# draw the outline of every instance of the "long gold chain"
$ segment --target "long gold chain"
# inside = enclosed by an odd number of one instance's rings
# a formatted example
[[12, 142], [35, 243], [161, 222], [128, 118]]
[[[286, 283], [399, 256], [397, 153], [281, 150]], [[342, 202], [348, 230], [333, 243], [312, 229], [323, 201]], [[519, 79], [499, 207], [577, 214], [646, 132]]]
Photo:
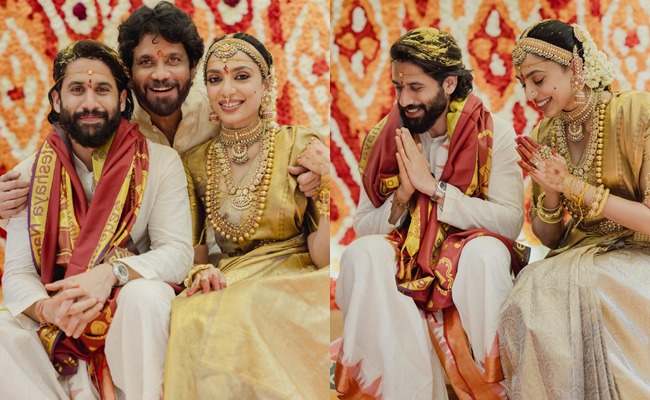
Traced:
[[[207, 217], [217, 232], [227, 240], [231, 240], [236, 243], [250, 238], [258, 227], [264, 212], [270, 182], [274, 156], [274, 144], [276, 128], [265, 124], [263, 138], [257, 158], [257, 167], [250, 181], [241, 186], [235, 185], [225, 146], [218, 140], [214, 140], [208, 153], [208, 182], [206, 192], [206, 201]], [[219, 198], [221, 180], [220, 175], [224, 180], [227, 192], [231, 197], [233, 207], [239, 211], [250, 210], [249, 214], [243, 222], [238, 224], [233, 224], [220, 214], [222, 203]]]
[[[585, 156], [575, 165], [572, 161], [565, 134], [563, 121], [556, 119], [553, 126], [554, 133], [551, 136], [551, 146], [556, 149], [566, 161], [570, 173], [579, 178], [587, 182], [590, 180], [591, 165], [595, 165], [595, 173], [594, 180], [597, 186], [603, 183], [602, 177], [604, 144], [604, 122], [608, 100], [600, 100], [598, 107], [598, 116], [592, 120], [592, 126], [589, 143], [588, 143]], [[574, 203], [564, 198], [562, 203], [576, 221], [582, 214]]]

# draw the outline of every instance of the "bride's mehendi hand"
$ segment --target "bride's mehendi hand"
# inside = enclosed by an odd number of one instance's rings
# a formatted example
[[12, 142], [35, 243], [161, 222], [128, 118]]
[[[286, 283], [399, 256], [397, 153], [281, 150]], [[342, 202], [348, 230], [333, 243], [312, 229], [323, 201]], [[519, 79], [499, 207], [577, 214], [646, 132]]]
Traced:
[[297, 164], [304, 167], [320, 176], [323, 176], [329, 174], [330, 159], [330, 152], [328, 147], [318, 139], [312, 138], [298, 158]]
[[187, 292], [187, 297], [191, 296], [200, 291], [203, 293], [207, 293], [211, 291], [215, 291], [223, 289], [227, 287], [226, 278], [220, 270], [213, 266], [212, 267], [197, 272], [192, 283], [192, 285]]
[[[541, 147], [536, 156], [539, 160], [534, 171], [530, 173], [532, 179], [543, 187], [545, 191], [549, 192], [562, 193], [563, 189], [563, 183], [565, 178], [569, 172], [566, 160], [555, 151], [545, 146]], [[548, 154], [542, 156], [540, 152], [548, 152]]]
[[562, 193], [564, 179], [568, 173], [568, 167], [566, 161], [557, 151], [545, 145], [541, 145], [529, 136], [520, 136], [515, 139], [518, 144], [516, 150], [522, 159], [518, 161], [518, 165], [530, 175], [532, 179], [548, 192]]

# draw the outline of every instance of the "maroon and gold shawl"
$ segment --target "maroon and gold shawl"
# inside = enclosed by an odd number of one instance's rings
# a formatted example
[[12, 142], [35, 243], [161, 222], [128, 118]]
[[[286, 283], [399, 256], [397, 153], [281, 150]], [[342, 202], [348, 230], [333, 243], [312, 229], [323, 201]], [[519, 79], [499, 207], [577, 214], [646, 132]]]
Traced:
[[[399, 257], [396, 277], [398, 289], [415, 300], [419, 307], [427, 311], [437, 311], [453, 305], [451, 290], [456, 273], [458, 260], [464, 244], [475, 237], [486, 235], [498, 238], [510, 249], [513, 245], [513, 241], [495, 233], [482, 229], [463, 231], [444, 223], [439, 222], [437, 216], [438, 208], [427, 195], [418, 192], [410, 208], [410, 224], [391, 231], [390, 238], [396, 245]], [[468, 196], [487, 199], [492, 152], [493, 124], [491, 115], [476, 96], [470, 95], [465, 99], [451, 102], [447, 119], [450, 135], [449, 156], [440, 180], [456, 187]], [[372, 203], [379, 207], [399, 185], [399, 170], [396, 158], [395, 130], [400, 127], [399, 111], [396, 104], [388, 115], [366, 138], [360, 166], [364, 187]], [[513, 263], [518, 258], [513, 254]]]
[[[468, 241], [481, 236], [492, 236], [502, 241], [510, 251], [513, 269], [517, 273], [525, 263], [525, 251], [512, 240], [484, 229], [464, 231], [437, 220], [438, 207], [427, 195], [417, 192], [410, 206], [410, 222], [392, 231], [388, 237], [395, 245], [397, 259], [396, 278], [398, 290], [414, 299], [417, 306], [427, 312], [442, 311], [444, 316], [444, 334], [441, 344], [430, 331], [433, 344], [456, 392], [472, 398], [498, 399], [491, 383], [502, 381], [503, 377], [499, 357], [486, 357], [486, 372], [479, 371], [474, 362], [469, 344], [451, 295], [462, 249]], [[440, 179], [460, 189], [465, 195], [487, 200], [492, 155], [493, 123], [491, 115], [476, 96], [470, 94], [466, 99], [452, 101], [447, 118], [447, 126], [450, 133], [449, 155]], [[396, 158], [395, 131], [401, 124], [398, 108], [395, 104], [390, 113], [365, 138], [360, 165], [364, 187], [372, 203], [377, 207], [384, 203], [389, 195], [399, 187], [399, 170]], [[355, 379], [341, 375], [337, 381], [337, 386], [347, 384]], [[451, 359], [447, 359], [440, 350], [443, 344], [451, 350]]]
[[[114, 137], [106, 144], [93, 152], [93, 172], [96, 184], [93, 201], [88, 203], [83, 187], [74, 167], [70, 152], [61, 136], [55, 130], [50, 133], [39, 150], [34, 163], [29, 197], [28, 218], [32, 257], [43, 284], [50, 283], [82, 273], [97, 265], [129, 254], [130, 233], [141, 205], [149, 167], [149, 159], [146, 139], [139, 131], [137, 125], [122, 119]], [[105, 381], [110, 378], [103, 351], [105, 337], [116, 309], [116, 300], [118, 289], [114, 289], [98, 317], [88, 325], [79, 339], [68, 338], [55, 324], [40, 327], [39, 335], [57, 371], [64, 376], [77, 373], [77, 358], [85, 359], [91, 367], [93, 378], [103, 397], [111, 397], [112, 386]]]

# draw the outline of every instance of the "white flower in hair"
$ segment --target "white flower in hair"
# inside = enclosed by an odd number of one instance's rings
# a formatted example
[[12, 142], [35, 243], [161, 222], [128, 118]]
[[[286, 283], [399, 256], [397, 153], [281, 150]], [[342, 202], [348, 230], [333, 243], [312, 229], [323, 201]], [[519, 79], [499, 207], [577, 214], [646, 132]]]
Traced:
[[611, 63], [604, 52], [598, 49], [593, 39], [587, 30], [581, 26], [576, 24], [572, 24], [576, 38], [582, 43], [584, 63], [583, 68], [583, 76], [586, 85], [592, 89], [603, 88], [611, 84], [614, 79], [614, 74], [613, 67]]

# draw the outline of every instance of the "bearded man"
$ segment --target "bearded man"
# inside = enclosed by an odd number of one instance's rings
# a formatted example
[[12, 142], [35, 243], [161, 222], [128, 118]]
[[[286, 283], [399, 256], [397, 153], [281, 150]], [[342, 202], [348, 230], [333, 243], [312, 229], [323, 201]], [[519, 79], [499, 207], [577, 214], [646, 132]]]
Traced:
[[477, 97], [472, 94], [472, 75], [463, 65], [461, 50], [452, 36], [433, 28], [419, 28], [405, 34], [391, 48], [392, 76], [397, 102], [386, 117], [373, 128], [365, 139], [359, 167], [363, 184], [354, 228], [360, 238], [347, 247], [341, 257], [336, 299], [344, 315], [344, 327], [336, 374], [336, 385], [341, 398], [351, 398], [363, 394], [372, 398], [397, 399], [447, 399], [444, 371], [454, 390], [463, 398], [495, 399], [504, 396], [496, 333], [499, 309], [512, 286], [512, 269], [518, 270], [520, 255], [513, 241], [519, 235], [524, 219], [522, 173], [517, 170], [514, 129], [503, 120], [491, 114]]
[[6, 262], [2, 285], [5, 303], [0, 315], [0, 391], [6, 397], [23, 399], [100, 398], [160, 399], [172, 298], [192, 264], [191, 226], [185, 172], [177, 152], [170, 148], [150, 142], [139, 131], [137, 125], [129, 122], [133, 108], [128, 71], [113, 50], [94, 40], [81, 40], [61, 50], [55, 57], [53, 75], [54, 85], [48, 94], [52, 109], [48, 117], [54, 128], [37, 153], [16, 168], [31, 186], [27, 208], [9, 221], [7, 229]]

